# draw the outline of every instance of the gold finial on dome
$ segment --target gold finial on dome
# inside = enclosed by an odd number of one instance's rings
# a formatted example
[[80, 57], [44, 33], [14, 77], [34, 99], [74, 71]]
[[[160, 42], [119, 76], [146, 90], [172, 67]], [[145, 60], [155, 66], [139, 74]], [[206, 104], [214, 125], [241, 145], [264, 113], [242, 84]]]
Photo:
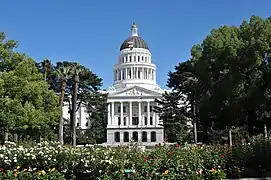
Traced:
[[132, 28], [136, 28], [136, 26], [135, 22], [133, 22], [132, 27]]
[[138, 36], [137, 29], [135, 22], [134, 21], [131, 27], [132, 36]]

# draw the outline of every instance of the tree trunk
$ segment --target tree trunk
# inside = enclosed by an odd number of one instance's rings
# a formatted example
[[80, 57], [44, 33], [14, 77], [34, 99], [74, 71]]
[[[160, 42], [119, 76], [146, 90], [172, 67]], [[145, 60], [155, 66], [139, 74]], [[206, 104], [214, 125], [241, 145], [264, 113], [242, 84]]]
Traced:
[[78, 85], [79, 80], [79, 76], [78, 72], [75, 72], [74, 79], [73, 87], [72, 102], [72, 144], [75, 148], [76, 144], [76, 113], [77, 101]]
[[232, 145], [232, 131], [230, 127], [229, 132], [229, 143], [231, 147]]
[[267, 138], [268, 137], [268, 133], [266, 124], [264, 124], [264, 137]]
[[8, 130], [9, 129], [5, 128], [4, 135], [4, 142], [9, 141], [9, 135]]
[[197, 130], [196, 115], [196, 104], [194, 100], [192, 100], [192, 105], [191, 103], [192, 110], [191, 108], [192, 114], [193, 123], [194, 135], [194, 141], [196, 145], [198, 143], [197, 136]]
[[18, 134], [15, 133], [13, 136], [13, 137], [15, 144], [18, 140]]
[[61, 113], [59, 121], [59, 133], [58, 131], [59, 141], [62, 146], [64, 144], [63, 137], [63, 123], [64, 125], [63, 120], [64, 122], [63, 117], [63, 107], [64, 97], [66, 85], [66, 81], [64, 80], [62, 80], [61, 85], [60, 99], [59, 104], [60, 102], [60, 109]]

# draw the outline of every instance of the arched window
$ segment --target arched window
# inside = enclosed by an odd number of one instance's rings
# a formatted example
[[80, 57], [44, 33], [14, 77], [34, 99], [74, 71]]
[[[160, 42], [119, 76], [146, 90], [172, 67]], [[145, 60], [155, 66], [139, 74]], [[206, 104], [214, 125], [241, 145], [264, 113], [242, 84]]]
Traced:
[[132, 56], [129, 56], [130, 62], [132, 62]]
[[129, 132], [124, 132], [124, 142], [129, 142]]
[[142, 63], [144, 61], [144, 57], [142, 55]]
[[147, 142], [147, 132], [143, 131], [142, 134], [142, 142]]
[[134, 62], [136, 62], [136, 56], [134, 56]]
[[140, 56], [138, 56], [138, 62], [140, 62]]
[[134, 131], [136, 132], [133, 132], [132, 136], [134, 141], [137, 142], [138, 142], [138, 132]]
[[115, 132], [114, 135], [115, 142], [120, 142], [120, 132]]
[[151, 142], [156, 142], [156, 133], [157, 132], [153, 131], [151, 133]]

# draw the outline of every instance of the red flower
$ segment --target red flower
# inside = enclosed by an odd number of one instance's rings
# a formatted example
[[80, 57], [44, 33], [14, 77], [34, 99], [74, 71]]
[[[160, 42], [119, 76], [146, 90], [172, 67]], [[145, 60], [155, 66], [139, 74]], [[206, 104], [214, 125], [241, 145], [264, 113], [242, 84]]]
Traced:
[[147, 157], [144, 157], [144, 162], [145, 162], [149, 159]]
[[154, 145], [157, 147], [161, 146], [160, 145], [160, 142], [159, 144]]
[[180, 145], [176, 143], [175, 146], [176, 148], [180, 147]]
[[222, 158], [224, 158], [224, 156], [222, 155], [219, 156]]
[[170, 155], [174, 152], [170, 151], [166, 154]]

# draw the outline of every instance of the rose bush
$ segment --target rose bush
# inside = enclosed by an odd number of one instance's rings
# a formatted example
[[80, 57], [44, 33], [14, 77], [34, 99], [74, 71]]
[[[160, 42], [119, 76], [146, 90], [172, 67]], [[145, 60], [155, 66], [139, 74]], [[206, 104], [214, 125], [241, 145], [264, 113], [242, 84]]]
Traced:
[[[260, 144], [256, 141], [249, 144], [240, 145], [233, 147], [226, 146], [189, 145], [181, 146], [177, 144], [173, 145], [165, 144], [157, 144], [155, 148], [143, 151], [133, 147], [123, 147], [111, 148], [99, 146], [91, 146], [76, 148], [61, 146], [57, 143], [53, 142], [45, 142], [39, 143], [33, 146], [11, 145], [0, 147], [0, 166], [1, 176], [8, 177], [7, 175], [13, 175], [18, 173], [22, 176], [34, 176], [41, 172], [45, 172], [48, 176], [54, 172], [53, 176], [59, 176], [60, 180], [64, 174], [67, 180], [76, 177], [81, 177], [83, 174], [90, 179], [125, 179], [128, 175], [130, 179], [225, 179], [226, 177], [244, 177], [248, 176], [248, 172], [257, 172], [261, 175], [259, 172], [267, 172], [271, 169], [269, 163], [264, 163], [264, 159], [271, 159], [269, 141], [265, 140]], [[257, 168], [251, 161], [257, 162]]]

